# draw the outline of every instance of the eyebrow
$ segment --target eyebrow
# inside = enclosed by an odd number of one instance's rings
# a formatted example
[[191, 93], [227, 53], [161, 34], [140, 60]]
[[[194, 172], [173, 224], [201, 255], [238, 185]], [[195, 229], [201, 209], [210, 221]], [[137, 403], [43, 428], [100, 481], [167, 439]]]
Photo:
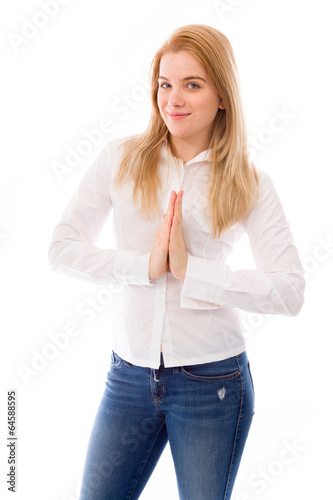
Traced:
[[[184, 78], [183, 81], [195, 79], [198, 79], [203, 81], [205, 82], [207, 81], [203, 78], [199, 76], [191, 76]], [[158, 80], [163, 79], [169, 81], [168, 78], [167, 78], [163, 76], [159, 76], [158, 79]]]

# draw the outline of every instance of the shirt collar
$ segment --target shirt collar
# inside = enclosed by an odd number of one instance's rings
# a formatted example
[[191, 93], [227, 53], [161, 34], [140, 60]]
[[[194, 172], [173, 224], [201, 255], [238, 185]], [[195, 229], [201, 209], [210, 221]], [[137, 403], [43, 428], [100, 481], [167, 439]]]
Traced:
[[[188, 161], [189, 162], [184, 163], [184, 167], [190, 165], [194, 163], [198, 163], [204, 161], [210, 161], [210, 155], [212, 150], [211, 148], [205, 150], [201, 152], [196, 156]], [[168, 143], [166, 139], [164, 139], [162, 145], [163, 148], [167, 156], [167, 154], [168, 154], [172, 156], [172, 154], [169, 147], [168, 148]]]

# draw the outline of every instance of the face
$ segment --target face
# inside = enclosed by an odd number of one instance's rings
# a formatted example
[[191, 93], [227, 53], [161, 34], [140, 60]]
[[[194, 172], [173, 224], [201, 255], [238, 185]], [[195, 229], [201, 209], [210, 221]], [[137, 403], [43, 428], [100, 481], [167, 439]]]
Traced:
[[187, 51], [182, 51], [175, 53], [167, 53], [161, 57], [159, 75], [159, 85], [157, 97], [158, 105], [161, 115], [171, 135], [171, 139], [181, 138], [193, 144], [204, 144], [208, 148], [211, 127], [218, 110], [224, 107], [214, 85], [204, 67]]

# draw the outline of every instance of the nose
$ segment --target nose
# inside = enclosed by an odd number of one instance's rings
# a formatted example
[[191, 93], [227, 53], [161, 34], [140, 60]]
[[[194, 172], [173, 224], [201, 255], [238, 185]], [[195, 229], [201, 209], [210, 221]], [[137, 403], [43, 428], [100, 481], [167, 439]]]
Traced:
[[170, 107], [183, 106], [184, 104], [184, 99], [181, 93], [178, 89], [172, 88], [170, 91], [168, 103]]

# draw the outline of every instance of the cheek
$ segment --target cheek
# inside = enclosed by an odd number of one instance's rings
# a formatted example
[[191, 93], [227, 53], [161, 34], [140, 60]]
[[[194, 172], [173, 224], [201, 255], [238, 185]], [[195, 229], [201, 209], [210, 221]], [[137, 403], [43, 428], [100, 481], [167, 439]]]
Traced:
[[210, 109], [210, 110], [214, 109], [218, 107], [218, 101], [215, 97], [211, 96], [207, 96], [203, 105], [205, 106], [207, 110]]
[[163, 107], [165, 106], [165, 98], [162, 94], [158, 93], [157, 96], [157, 103], [160, 110], [161, 111], [163, 111]]
[[202, 107], [201, 107], [203, 115], [205, 116], [207, 120], [213, 120], [215, 117], [218, 110], [218, 104], [215, 99], [208, 99], [202, 102]]

